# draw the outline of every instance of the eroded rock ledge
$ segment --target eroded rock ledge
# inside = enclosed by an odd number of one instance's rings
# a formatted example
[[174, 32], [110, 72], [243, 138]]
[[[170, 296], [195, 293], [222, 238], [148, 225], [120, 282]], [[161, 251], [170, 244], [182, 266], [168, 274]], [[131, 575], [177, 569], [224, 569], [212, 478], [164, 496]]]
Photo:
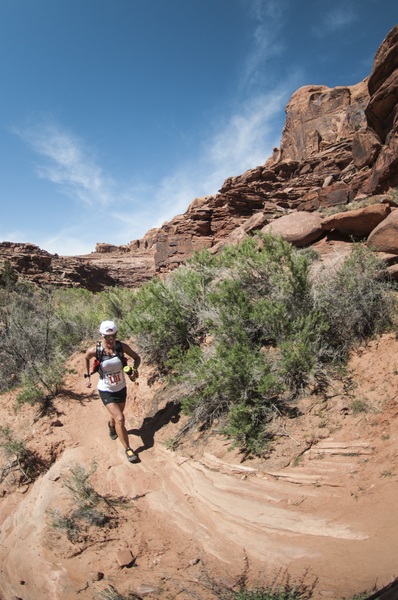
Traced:
[[[178, 215], [158, 229], [150, 229], [143, 238], [121, 246], [98, 243], [95, 253], [82, 257], [57, 257], [30, 245], [3, 243], [0, 247], [0, 260], [8, 259], [18, 271], [39, 284], [50, 283], [67, 286], [82, 286], [95, 291], [106, 286], [119, 285], [135, 287], [148, 280], [156, 273], [169, 271], [203, 247], [212, 248], [215, 253], [225, 244], [239, 241], [243, 235], [267, 226], [282, 216], [295, 212], [313, 212], [321, 208], [347, 204], [355, 199], [382, 194], [398, 184], [398, 25], [387, 35], [376, 54], [370, 77], [354, 86], [330, 88], [323, 86], [304, 86], [294, 93], [286, 107], [286, 118], [281, 145], [263, 165], [255, 167], [236, 177], [228, 177], [217, 194], [194, 199], [183, 215]], [[394, 205], [391, 195], [383, 202]]]

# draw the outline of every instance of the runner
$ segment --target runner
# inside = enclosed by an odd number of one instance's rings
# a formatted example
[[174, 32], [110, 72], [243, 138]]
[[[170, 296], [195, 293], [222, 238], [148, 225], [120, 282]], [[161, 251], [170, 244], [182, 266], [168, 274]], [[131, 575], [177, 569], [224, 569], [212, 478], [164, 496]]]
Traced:
[[140, 356], [127, 345], [116, 340], [117, 326], [113, 321], [103, 321], [100, 325], [99, 331], [102, 338], [100, 345], [89, 348], [85, 355], [86, 367], [88, 380], [86, 386], [91, 387], [90, 374], [90, 361], [93, 357], [99, 360], [99, 378], [97, 386], [101, 400], [111, 415], [108, 425], [111, 440], [119, 438], [125, 450], [129, 462], [138, 462], [138, 457], [130, 447], [125, 422], [124, 411], [127, 394], [127, 390], [121, 357], [123, 353], [134, 359], [135, 374], [129, 377], [133, 382], [138, 376], [138, 368], [141, 361]]

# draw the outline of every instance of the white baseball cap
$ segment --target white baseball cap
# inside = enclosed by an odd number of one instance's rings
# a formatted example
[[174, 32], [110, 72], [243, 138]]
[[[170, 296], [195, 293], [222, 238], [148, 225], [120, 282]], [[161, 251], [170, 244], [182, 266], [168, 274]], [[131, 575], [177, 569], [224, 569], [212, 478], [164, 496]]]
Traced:
[[100, 334], [103, 335], [114, 335], [118, 330], [118, 328], [116, 324], [112, 321], [106, 320], [108, 321], [105, 321], [101, 322], [99, 329]]

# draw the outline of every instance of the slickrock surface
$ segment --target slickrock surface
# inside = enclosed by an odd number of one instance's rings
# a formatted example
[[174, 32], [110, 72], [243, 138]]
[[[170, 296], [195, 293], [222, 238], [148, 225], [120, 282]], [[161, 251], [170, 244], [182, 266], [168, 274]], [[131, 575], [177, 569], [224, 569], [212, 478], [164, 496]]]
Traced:
[[[307, 568], [319, 579], [314, 598], [343, 598], [373, 587], [376, 578], [379, 587], [390, 583], [396, 574], [398, 466], [398, 391], [397, 387], [398, 343], [394, 334], [387, 334], [354, 353], [349, 364], [350, 386], [336, 380], [325, 396], [310, 395], [300, 400], [298, 418], [275, 421], [275, 440], [268, 458], [245, 461], [239, 451], [228, 452], [229, 444], [215, 426], [208, 432], [194, 432], [173, 452], [164, 445], [185, 423], [170, 400], [162, 399], [160, 382], [151, 387], [146, 383], [153, 372], [146, 366], [141, 369], [140, 386], [130, 385], [126, 419], [132, 444], [140, 456], [140, 464], [129, 465], [119, 442], [108, 438], [106, 411], [94, 390], [85, 388], [83, 376], [83, 353], [77, 354], [69, 363], [78, 373], [67, 375], [64, 393], [55, 401], [62, 427], [52, 426], [54, 416], [33, 422], [34, 412], [30, 406], [15, 414], [13, 410], [13, 391], [0, 396], [0, 424], [7, 424], [52, 466], [33, 485], [17, 487], [11, 475], [0, 485], [0, 587], [3, 600], [75, 600], [78, 590], [89, 600], [96, 600], [96, 590], [112, 585], [121, 593], [147, 591], [150, 598], [182, 599], [188, 596], [181, 588], [200, 593], [205, 600], [207, 594], [198, 582], [205, 567], [213, 578], [234, 584], [247, 565], [251, 584], [263, 573], [286, 566], [292, 575], [302, 575]], [[99, 466], [92, 479], [95, 490], [110, 497], [107, 523], [102, 527], [86, 525], [80, 538], [68, 540], [65, 531], [52, 529], [48, 508], [64, 514], [73, 507], [63, 484], [72, 464], [83, 464], [87, 470], [94, 456]], [[368, 411], [355, 413], [355, 401], [367, 399]], [[123, 508], [115, 500], [123, 496], [130, 504]], [[130, 569], [122, 566], [126, 558], [134, 560]]]

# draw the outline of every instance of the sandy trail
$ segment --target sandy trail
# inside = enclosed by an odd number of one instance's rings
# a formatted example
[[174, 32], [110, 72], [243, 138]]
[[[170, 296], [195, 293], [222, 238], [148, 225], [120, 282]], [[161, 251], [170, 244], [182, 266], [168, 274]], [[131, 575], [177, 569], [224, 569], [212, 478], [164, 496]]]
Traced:
[[[0, 589], [4, 600], [71, 599], [88, 584], [78, 598], [96, 599], [95, 590], [113, 584], [121, 594], [129, 590], [157, 598], [190, 598], [189, 590], [206, 595], [196, 582], [204, 567], [223, 583], [232, 583], [249, 563], [249, 581], [282, 565], [296, 576], [308, 569], [320, 579], [314, 596], [342, 598], [372, 587], [376, 579], [381, 587], [398, 575], [398, 514], [396, 501], [398, 489], [398, 445], [396, 437], [398, 415], [396, 375], [398, 344], [394, 336], [388, 335], [353, 358], [352, 367], [357, 384], [356, 393], [367, 397], [378, 409], [364, 415], [342, 417], [336, 398], [328, 403], [327, 427], [320, 425], [320, 409], [307, 410], [307, 418], [290, 431], [300, 447], [290, 438], [282, 438], [273, 459], [244, 461], [237, 451], [227, 453], [228, 443], [215, 431], [206, 435], [198, 433], [174, 452], [165, 448], [164, 441], [174, 436], [183, 422], [172, 404], [154, 402], [154, 390], [145, 383], [150, 370], [142, 368], [140, 386], [129, 385], [129, 399], [126, 414], [133, 447], [139, 450], [140, 464], [129, 465], [119, 442], [107, 436], [107, 414], [94, 389], [87, 390], [83, 377], [83, 354], [75, 355], [70, 364], [78, 373], [67, 376], [64, 395], [56, 399], [57, 417], [49, 417], [32, 425], [30, 408], [13, 415], [10, 394], [2, 396], [1, 420], [31, 437], [30, 445], [43, 452], [58, 452], [58, 461], [28, 489], [8, 490], [1, 500]], [[129, 510], [117, 509], [113, 527], [93, 535], [88, 542], [70, 543], [64, 534], [51, 528], [46, 510], [58, 508], [64, 514], [71, 506], [62, 483], [72, 463], [88, 465], [94, 456], [99, 468], [91, 479], [97, 492], [134, 499]], [[120, 568], [115, 558], [117, 551], [130, 550], [136, 560], [132, 568]], [[105, 576], [97, 583], [98, 572]], [[63, 426], [51, 425], [58, 419]]]

